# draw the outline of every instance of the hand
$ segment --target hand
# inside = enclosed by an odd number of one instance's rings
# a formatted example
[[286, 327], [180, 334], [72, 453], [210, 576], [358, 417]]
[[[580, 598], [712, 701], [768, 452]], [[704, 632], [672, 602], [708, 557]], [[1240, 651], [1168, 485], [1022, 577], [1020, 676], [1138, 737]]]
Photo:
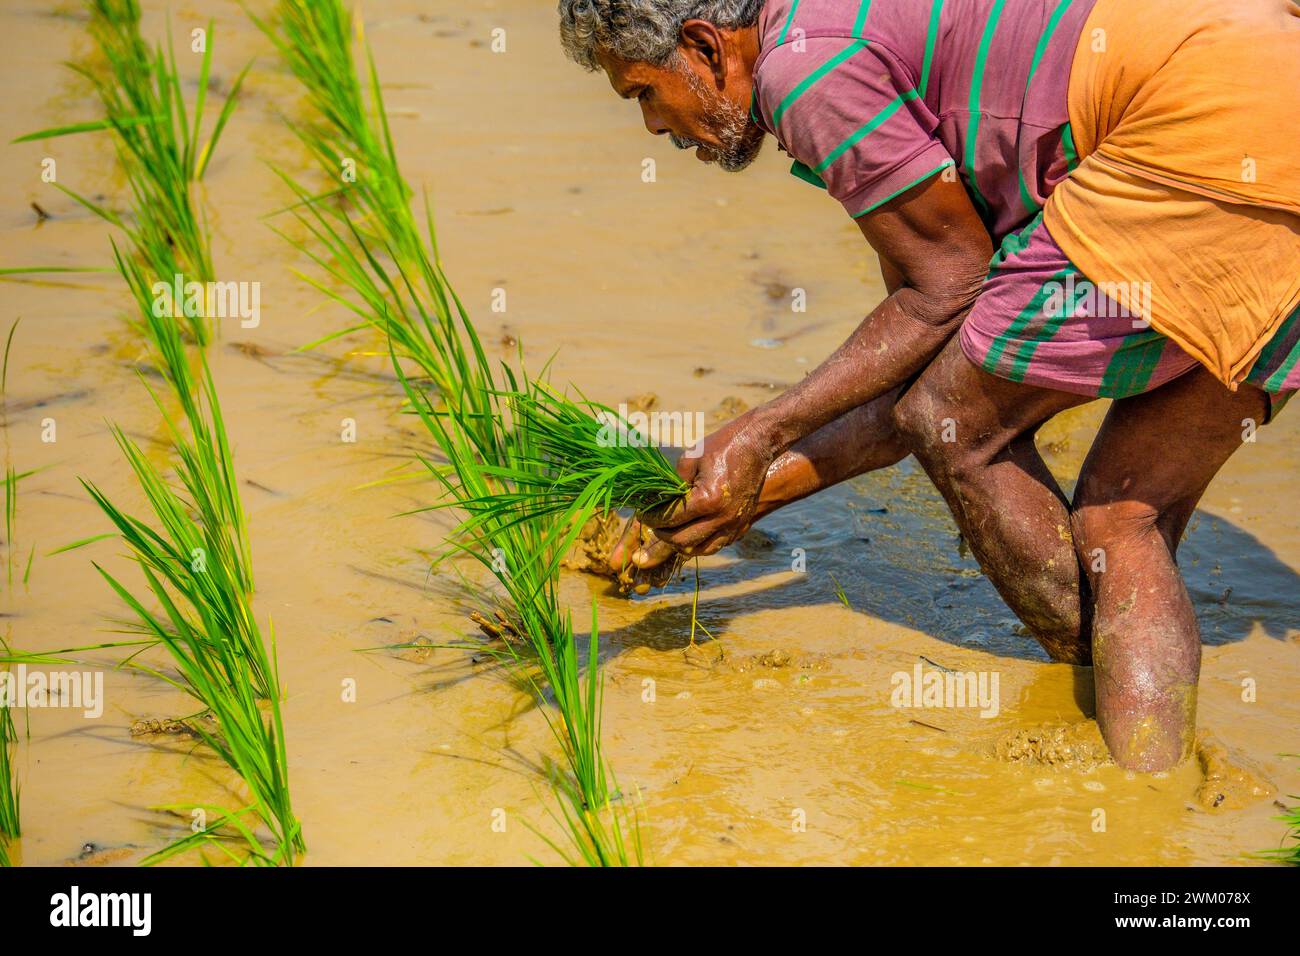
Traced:
[[655, 537], [654, 533], [634, 517], [627, 521], [617, 542], [609, 553], [608, 562], [609, 571], [618, 583], [621, 592], [633, 591], [644, 595], [653, 587], [663, 587], [677, 574], [683, 559], [671, 546]]
[[639, 516], [645, 524], [655, 529], [656, 536], [685, 556], [712, 554], [743, 535], [757, 516], [757, 506], [769, 466], [775, 456], [765, 428], [754, 411], [734, 420], [703, 440], [701, 454], [691, 457], [684, 455], [677, 462], [678, 473], [691, 486], [683, 501], [664, 510]]
[[609, 567], [616, 574], [621, 574], [630, 567], [644, 571], [648, 571], [658, 568], [677, 554], [671, 546], [655, 537], [637, 518], [633, 517], [626, 522], [619, 540], [609, 554]]

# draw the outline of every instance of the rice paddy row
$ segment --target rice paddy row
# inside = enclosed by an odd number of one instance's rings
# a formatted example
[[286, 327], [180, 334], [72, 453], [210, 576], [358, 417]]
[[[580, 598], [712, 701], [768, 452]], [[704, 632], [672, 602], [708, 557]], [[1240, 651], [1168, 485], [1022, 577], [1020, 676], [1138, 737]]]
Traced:
[[[601, 749], [602, 678], [598, 656], [596, 610], [586, 648], [579, 648], [570, 612], [561, 606], [557, 588], [559, 564], [587, 517], [597, 506], [640, 503], [631, 487], [639, 476], [655, 494], [681, 494], [681, 483], [657, 449], [590, 446], [592, 411], [528, 377], [521, 366], [490, 363], [469, 317], [441, 268], [428, 200], [422, 232], [410, 207], [412, 193], [400, 172], [373, 58], [358, 25], [355, 56], [349, 14], [340, 0], [280, 0], [275, 22], [258, 21], [304, 86], [318, 119], [296, 129], [332, 185], [319, 195], [281, 172], [298, 201], [290, 210], [311, 240], [289, 239], [333, 281], [307, 280], [355, 314], [359, 323], [320, 338], [314, 345], [368, 327], [385, 336], [407, 401], [426, 428], [441, 457], [421, 459], [447, 497], [430, 508], [457, 506], [469, 516], [449, 541], [444, 557], [467, 555], [494, 577], [508, 599], [502, 612], [530, 647], [527, 656], [508, 641], [498, 655], [518, 671], [538, 701], [564, 757], [564, 770], [551, 775], [571, 847], [552, 846], [569, 861], [608, 865], [641, 862], [638, 812], [618, 794]], [[598, 453], [603, 469], [588, 461], [582, 474], [566, 467], [561, 455], [580, 445]], [[363, 86], [356, 59], [366, 63], [369, 84]], [[551, 718], [548, 702], [553, 700], [558, 719]]]
[[[15, 777], [14, 766], [14, 755], [18, 739], [11, 708], [7, 702], [0, 702], [0, 866], [11, 866], [8, 845], [21, 836], [20, 815], [20, 789]], [[0, 649], [8, 654], [8, 644], [0, 637]]]
[[[130, 216], [121, 216], [67, 189], [68, 194], [126, 234], [125, 247], [113, 242], [114, 259], [134, 299], [132, 326], [140, 331], [151, 360], [168, 384], [181, 414], [168, 411], [170, 402], [142, 381], [163, 418], [177, 482], [170, 481], [118, 427], [111, 430], [153, 514], [142, 519], [124, 511], [90, 480], [81, 483], [111, 522], [144, 576], [145, 590], [134, 590], [98, 564], [94, 566], [135, 616], [131, 626], [143, 639], [115, 645], [134, 648], [125, 665], [150, 672], [195, 698], [203, 709], [186, 723], [245, 782], [250, 802], [238, 809], [186, 806], [159, 809], [202, 809], [207, 824], [145, 859], [151, 864], [192, 849], [213, 848], [239, 864], [290, 865], [306, 847], [291, 805], [273, 632], [268, 647], [252, 610], [253, 578], [245, 517], [217, 391], [201, 347], [212, 338], [206, 305], [156, 309], [154, 286], [184, 279], [208, 284], [213, 277], [208, 231], [195, 190], [230, 115], [247, 68], [239, 74], [205, 142], [201, 137], [212, 58], [210, 21], [190, 119], [172, 46], [149, 48], [140, 34], [141, 11], [136, 0], [90, 0], [91, 33], [107, 67], [102, 70], [74, 67], [93, 83], [106, 115], [102, 121], [42, 131], [25, 139], [110, 128], [132, 195]], [[150, 646], [169, 652], [175, 673], [149, 669], [136, 660]], [[215, 733], [196, 720], [204, 714], [216, 719]]]
[[[13, 718], [11, 700], [0, 694], [0, 868], [13, 865], [8, 847], [21, 836], [20, 813], [20, 787], [16, 777], [15, 755], [18, 738]], [[17, 473], [11, 463], [6, 463], [4, 484], [6, 575], [9, 593], [13, 591], [15, 558], [18, 553], [16, 534], [18, 503], [18, 482], [34, 472]], [[0, 402], [4, 401], [7, 394], [7, 374], [13, 338], [20, 320], [16, 319], [11, 327], [6, 341], [0, 375]], [[25, 586], [30, 575], [35, 549], [34, 542], [29, 552], [22, 580]], [[9, 648], [6, 636], [0, 636], [0, 653], [7, 657]], [[8, 668], [0, 659], [0, 676]], [[6, 446], [7, 442], [7, 418], [6, 414]]]

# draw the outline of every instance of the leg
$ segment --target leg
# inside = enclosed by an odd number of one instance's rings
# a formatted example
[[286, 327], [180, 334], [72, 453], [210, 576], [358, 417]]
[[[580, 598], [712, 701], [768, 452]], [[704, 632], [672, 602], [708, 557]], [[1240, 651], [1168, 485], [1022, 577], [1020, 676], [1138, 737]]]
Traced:
[[1039, 425], [1061, 411], [1091, 401], [1086, 397], [1022, 384], [989, 375], [967, 359], [955, 337], [895, 406], [896, 421], [914, 453], [944, 497], [981, 566], [999, 592], [1054, 660], [1085, 664], [1090, 661], [1087, 620], [1081, 609], [1080, 576], [1072, 541], [1067, 501], [1036, 450], [1033, 437]]
[[1073, 523], [1076, 546], [1095, 599], [1093, 648], [1098, 722], [1114, 758], [1124, 768], [1149, 771], [1169, 768], [1188, 756], [1194, 744], [1196, 696], [1200, 659], [1200, 639], [1193, 608], [1175, 562], [1177, 543], [1206, 486], [1243, 440], [1243, 418], [1263, 422], [1268, 401], [1262, 391], [1246, 384], [1233, 394], [1200, 367], [1153, 391], [1114, 403], [1083, 466], [1075, 497]]

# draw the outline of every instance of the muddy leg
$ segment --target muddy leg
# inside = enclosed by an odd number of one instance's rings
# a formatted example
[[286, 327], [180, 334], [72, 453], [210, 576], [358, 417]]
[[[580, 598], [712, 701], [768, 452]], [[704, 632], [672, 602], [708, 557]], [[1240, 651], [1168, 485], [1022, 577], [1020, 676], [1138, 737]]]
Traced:
[[944, 497], [981, 566], [1003, 598], [1054, 660], [1085, 664], [1090, 661], [1088, 620], [1080, 594], [1081, 581], [1071, 535], [1067, 501], [1035, 448], [1033, 436], [1038, 427], [1056, 413], [1091, 400], [1085, 397], [1011, 382], [985, 373], [965, 358], [955, 337], [895, 406], [896, 423], [914, 453]]
[[1175, 561], [1177, 545], [1187, 521], [1212, 478], [1242, 442], [1245, 418], [1261, 423], [1266, 409], [1264, 393], [1246, 384], [1233, 394], [1200, 367], [1150, 393], [1117, 402], [1111, 409], [1085, 461], [1076, 492], [1073, 522], [1076, 545], [1095, 600], [1093, 647], [1098, 722], [1114, 760], [1125, 768], [1148, 771], [1167, 769], [1189, 756], [1194, 745], [1196, 696], [1201, 647], [1194, 611]]

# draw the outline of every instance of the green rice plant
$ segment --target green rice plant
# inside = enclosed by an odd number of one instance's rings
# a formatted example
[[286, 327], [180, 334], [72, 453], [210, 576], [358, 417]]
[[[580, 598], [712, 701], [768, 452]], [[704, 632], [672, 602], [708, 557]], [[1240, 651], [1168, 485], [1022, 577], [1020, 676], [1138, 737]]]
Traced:
[[502, 393], [516, 422], [531, 436], [531, 457], [521, 469], [514, 462], [489, 468], [489, 472], [503, 490], [465, 503], [474, 521], [488, 514], [515, 514], [521, 517], [559, 516], [558, 525], [567, 528], [576, 520], [580, 524], [593, 514], [627, 507], [639, 513], [665, 508], [682, 499], [688, 488], [664, 453], [611, 408], [585, 399], [573, 400], [539, 380], [526, 389]]
[[[253, 17], [306, 90], [317, 122], [291, 125], [323, 169], [340, 184], [325, 197], [344, 194], [365, 219], [365, 224], [390, 244], [413, 253], [419, 245], [418, 232], [409, 204], [410, 191], [399, 172], [372, 57], [366, 56], [372, 91], [368, 103], [353, 56], [351, 19], [340, 0], [279, 0], [274, 22]], [[346, 168], [356, 175], [344, 178]]]
[[[304, 84], [321, 120], [297, 131], [328, 176], [340, 184], [319, 196], [282, 174], [298, 201], [289, 209], [311, 239], [289, 241], [320, 266], [333, 283], [305, 279], [358, 316], [358, 323], [311, 343], [308, 348], [368, 326], [387, 337], [395, 369], [410, 403], [436, 442], [446, 462], [424, 462], [455, 501], [467, 502], [502, 490], [492, 468], [524, 469], [542, 460], [527, 433], [510, 421], [508, 403], [494, 387], [494, 370], [465, 311], [442, 271], [427, 201], [423, 236], [409, 207], [410, 191], [401, 175], [372, 56], [366, 48], [370, 90], [366, 98], [354, 63], [346, 11], [338, 0], [280, 0], [276, 22], [258, 21]], [[629, 849], [640, 862], [640, 844], [635, 813], [616, 800], [600, 750], [601, 684], [594, 626], [590, 640], [585, 681], [569, 614], [561, 608], [557, 592], [558, 556], [568, 530], [543, 515], [515, 520], [495, 525], [482, 521], [473, 532], [458, 536], [452, 547], [487, 566], [508, 593], [518, 633], [526, 636], [534, 653], [527, 659], [508, 643], [506, 654], [532, 689], [563, 754], [564, 769], [550, 775], [575, 851], [568, 859], [605, 864], [630, 862]], [[341, 175], [345, 160], [351, 160], [358, 175], [351, 181]], [[501, 372], [517, 387], [514, 371], [504, 366]], [[545, 707], [553, 699], [559, 720]], [[351, 291], [351, 297], [334, 290], [338, 285]]]
[[[1280, 815], [1274, 818], [1286, 824], [1286, 830], [1277, 848], [1261, 851], [1254, 855], [1260, 858], [1300, 867], [1300, 795], [1291, 794], [1290, 800], [1296, 801]], [[1284, 754], [1283, 756], [1294, 758], [1300, 757], [1298, 754]]]
[[[1277, 818], [1287, 825], [1287, 832], [1281, 847], [1269, 853], [1271, 857], [1279, 861], [1295, 866], [1300, 866], [1300, 803], [1296, 803], [1285, 813]], [[1292, 799], [1300, 800], [1300, 798], [1293, 795]]]
[[[4, 494], [4, 522], [5, 528], [6, 574], [8, 585], [12, 588], [14, 575], [15, 559], [18, 553], [16, 542], [17, 513], [19, 482], [36, 472], [36, 469], [18, 473], [11, 465], [7, 465], [3, 482]], [[30, 556], [27, 570], [30, 571]]]
[[0, 370], [0, 400], [7, 394], [7, 375], [10, 353], [17, 328], [21, 320], [21, 316], [14, 320], [9, 331], [6, 341], [3, 358], [3, 366]]
[[[154, 362], [178, 398], [182, 414], [179, 423], [145, 384], [165, 423], [177, 475], [170, 481], [118, 427], [111, 430], [152, 510], [151, 521], [128, 515], [91, 482], [81, 483], [116, 528], [143, 573], [152, 608], [101, 566], [94, 566], [133, 613], [129, 629], [144, 638], [107, 645], [135, 649], [124, 664], [144, 669], [193, 696], [216, 721], [216, 733], [191, 719], [190, 726], [245, 783], [250, 803], [235, 812], [207, 806], [215, 821], [147, 858], [148, 865], [194, 848], [214, 847], [236, 861], [289, 866], [306, 847], [290, 801], [273, 631], [269, 651], [252, 611], [253, 577], [246, 522], [218, 396], [205, 358], [188, 354], [177, 314], [155, 309], [153, 285], [179, 278], [207, 282], [213, 278], [207, 228], [194, 193], [229, 117], [248, 67], [237, 77], [205, 145], [200, 138], [211, 65], [211, 43], [205, 47], [191, 124], [172, 47], [149, 49], [139, 34], [140, 9], [136, 0], [90, 0], [91, 32], [108, 65], [106, 74], [74, 66], [95, 85], [107, 116], [103, 122], [58, 128], [24, 137], [35, 139], [98, 128], [113, 128], [118, 155], [132, 190], [132, 223], [68, 190], [64, 191], [126, 234], [128, 247], [112, 243], [116, 265], [136, 301], [135, 319]], [[135, 663], [141, 652], [160, 645], [168, 651], [176, 667], [176, 677]], [[201, 346], [209, 340], [202, 310], [184, 312], [190, 338]], [[95, 535], [60, 550], [69, 550], [99, 539]]]
[[280, 0], [275, 21], [254, 19], [281, 52], [291, 70], [302, 82], [319, 120], [292, 126], [335, 187], [317, 195], [281, 172], [298, 201], [289, 209], [317, 246], [285, 237], [336, 282], [360, 295], [362, 303], [354, 303], [324, 283], [304, 275], [306, 281], [356, 314], [359, 322], [303, 346], [305, 350], [368, 327], [391, 341], [400, 355], [414, 359], [439, 390], [445, 403], [469, 406], [468, 422], [485, 422], [490, 415], [491, 369], [476, 333], [441, 269], [427, 196], [424, 232], [409, 204], [412, 194], [401, 173], [373, 58], [361, 37], [369, 80], [369, 97], [364, 91], [353, 56], [348, 14], [340, 0]]
[[[205, 143], [201, 136], [212, 61], [212, 20], [207, 24], [207, 41], [201, 62], [192, 120], [185, 103], [173, 45], [149, 47], [140, 34], [141, 11], [137, 0], [89, 0], [90, 31], [108, 66], [105, 72], [74, 63], [69, 66], [94, 86], [106, 115], [103, 120], [55, 127], [17, 138], [14, 143], [103, 129], [113, 129], [118, 155], [133, 193], [133, 216], [128, 220], [60, 184], [56, 186], [91, 211], [126, 233], [146, 273], [170, 284], [174, 276], [205, 283], [214, 279], [207, 225], [192, 188], [201, 179], [230, 116], [251, 62], [237, 75]], [[201, 314], [186, 313], [190, 335], [199, 343], [207, 343], [210, 333]]]
[[[20, 789], [15, 778], [13, 763], [16, 744], [18, 738], [11, 710], [7, 703], [0, 702], [0, 866], [11, 866], [11, 861], [8, 852], [8, 844], [21, 835], [20, 820]], [[9, 650], [6, 642], [0, 637], [0, 649], [7, 654]]]
[[[594, 603], [584, 679], [570, 613], [561, 609], [557, 588], [559, 563], [582, 523], [558, 524], [547, 515], [522, 516], [505, 513], [464, 524], [451, 543], [451, 549], [475, 559], [494, 576], [510, 598], [514, 629], [528, 640], [533, 654], [526, 659], [507, 641], [504, 653], [541, 703], [553, 702], [560, 718], [555, 721], [544, 706], [541, 711], [561, 748], [567, 772], [554, 768], [550, 777], [575, 854], [568, 854], [551, 844], [570, 863], [581, 861], [593, 865], [624, 865], [643, 862], [636, 809], [620, 803], [602, 754], [601, 739], [603, 683], [598, 656], [598, 621]], [[532, 434], [519, 423], [511, 423], [498, 407], [487, 424], [496, 433], [494, 441], [483, 441], [484, 422], [472, 428], [463, 427], [464, 411], [441, 411], [434, 396], [405, 373], [394, 352], [394, 367], [410, 402], [446, 460], [446, 465], [421, 459], [452, 500], [463, 506], [495, 496], [501, 489], [497, 472], [525, 473], [544, 464]], [[507, 368], [504, 373], [514, 385], [513, 372]]]
[[15, 533], [17, 509], [17, 487], [18, 477], [12, 465], [7, 465], [4, 484], [5, 494], [5, 534], [7, 579], [9, 587], [12, 588], [15, 551]]
[[[269, 652], [252, 611], [246, 545], [228, 531], [240, 505], [230, 448], [211, 376], [203, 362], [196, 396], [186, 416], [194, 435], [186, 436], [158, 402], [177, 461], [178, 490], [120, 429], [111, 430], [148, 502], [156, 525], [125, 513], [91, 482], [81, 482], [127, 544], [160, 611], [151, 610], [106, 569], [94, 566], [135, 615], [138, 629], [169, 652], [180, 676], [157, 675], [195, 698], [216, 721], [220, 734], [211, 734], [195, 721], [192, 729], [245, 781], [252, 801], [236, 813], [220, 813], [217, 823], [183, 839], [145, 860], [150, 864], [197, 846], [212, 845], [237, 858], [227, 847], [224, 827], [233, 828], [244, 840], [250, 861], [264, 865], [292, 865], [296, 854], [305, 851], [301, 828], [291, 808], [273, 633]], [[275, 850], [267, 850], [245, 821], [247, 816], [259, 821], [271, 835]]]

